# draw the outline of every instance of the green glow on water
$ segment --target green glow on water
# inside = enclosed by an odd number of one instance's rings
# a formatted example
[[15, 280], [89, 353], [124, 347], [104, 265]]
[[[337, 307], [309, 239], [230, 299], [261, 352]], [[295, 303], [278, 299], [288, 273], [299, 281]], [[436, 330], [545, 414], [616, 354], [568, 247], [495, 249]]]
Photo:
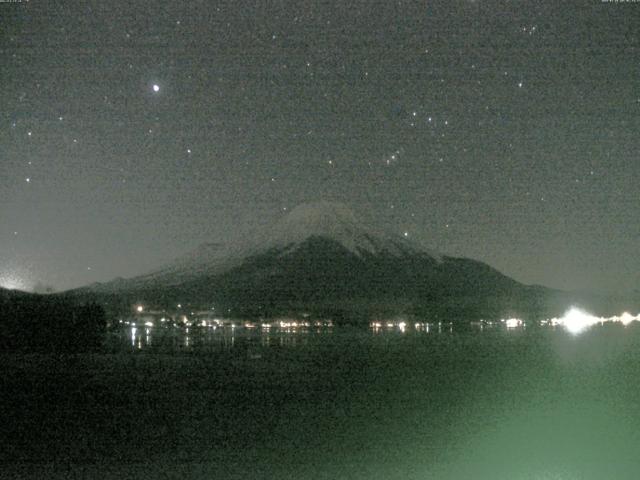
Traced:
[[[184, 352], [184, 342], [175, 353], [146, 353], [137, 349], [111, 355], [78, 356], [56, 364], [46, 357], [5, 357], [4, 386], [19, 385], [2, 441], [15, 459], [21, 456], [33, 475], [41, 474], [37, 462], [82, 464], [87, 478], [152, 478], [178, 474], [183, 478], [399, 479], [636, 479], [640, 471], [640, 328], [616, 326], [594, 328], [576, 337], [562, 330], [375, 334], [365, 330], [335, 328], [331, 333], [289, 333], [287, 342], [263, 342], [259, 337], [237, 337], [232, 347]], [[31, 434], [30, 449], [16, 449], [16, 434], [24, 435]], [[128, 330], [122, 344], [132, 348]], [[193, 331], [192, 345], [201, 345]], [[47, 476], [63, 475], [54, 468]], [[48, 398], [45, 412], [40, 399]]]

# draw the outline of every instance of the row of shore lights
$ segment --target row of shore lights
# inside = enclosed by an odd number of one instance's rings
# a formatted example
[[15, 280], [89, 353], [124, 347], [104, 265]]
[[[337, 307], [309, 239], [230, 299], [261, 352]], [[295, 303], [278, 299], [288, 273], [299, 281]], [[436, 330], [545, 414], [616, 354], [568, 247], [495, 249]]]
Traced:
[[[620, 323], [625, 326], [635, 321], [640, 321], [640, 314], [634, 316], [627, 312], [619, 316], [603, 317], [597, 317], [575, 307], [570, 308], [563, 317], [547, 319], [542, 321], [542, 325], [559, 326], [563, 327], [572, 334], [578, 334], [597, 324], [612, 323]], [[510, 318], [502, 321], [507, 328], [516, 328], [521, 326], [525, 323], [521, 319], [515, 318]]]
[[[135, 306], [135, 311], [138, 313], [143, 313], [144, 311], [144, 306], [139, 304]], [[178, 303], [180, 304], [177, 304], [177, 308], [180, 309], [182, 308], [182, 304]], [[212, 307], [211, 310], [215, 310], [215, 307]]]
[[[621, 323], [625, 326], [634, 321], [640, 321], [640, 314], [634, 316], [627, 312], [619, 316], [605, 317], [596, 317], [577, 308], [573, 307], [562, 318], [553, 318], [545, 321], [542, 323], [554, 326], [562, 326], [572, 333], [577, 334], [598, 323], [602, 324], [606, 322], [617, 322]], [[521, 326], [525, 323], [521, 319], [513, 318], [502, 320], [507, 328], [516, 328]], [[144, 309], [143, 305], [137, 305], [135, 309], [137, 313], [142, 313]], [[403, 330], [406, 324], [402, 321], [398, 326]], [[178, 308], [181, 308], [181, 304], [178, 304]]]
[[[139, 304], [135, 306], [135, 311], [138, 313], [143, 313], [144, 311], [144, 306]], [[178, 303], [180, 304], [177, 304], [177, 308], [180, 309], [182, 308], [182, 304]], [[211, 307], [212, 312], [214, 309], [215, 311], [215, 307]]]

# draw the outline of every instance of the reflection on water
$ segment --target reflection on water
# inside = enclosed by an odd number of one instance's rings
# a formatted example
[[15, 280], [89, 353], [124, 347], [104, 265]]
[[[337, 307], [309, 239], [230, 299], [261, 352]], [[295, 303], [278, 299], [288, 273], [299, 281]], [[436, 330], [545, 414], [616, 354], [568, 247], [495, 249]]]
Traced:
[[370, 322], [369, 326], [372, 332], [377, 334], [397, 332], [402, 333], [409, 333], [413, 332], [420, 333], [431, 333], [435, 332], [440, 333], [446, 332], [451, 333], [453, 332], [453, 322], [435, 322], [413, 321], [402, 319], [394, 319], [396, 320], [374, 321]]
[[[465, 328], [445, 322], [422, 322], [412, 318], [381, 319], [359, 327], [292, 321], [175, 325], [165, 321], [163, 325], [123, 324], [110, 336], [111, 353], [72, 358], [52, 372], [50, 359], [13, 359], [16, 365], [5, 372], [30, 370], [31, 380], [23, 382], [23, 375], [5, 375], [5, 384], [13, 382], [20, 401], [12, 402], [14, 416], [25, 414], [38, 439], [40, 423], [49, 416], [49, 437], [17, 452], [39, 451], [42, 458], [63, 458], [71, 452], [82, 463], [90, 452], [115, 470], [105, 476], [98, 466], [85, 478], [207, 478], [405, 480], [430, 478], [446, 480], [579, 479], [637, 479], [640, 468], [640, 380], [640, 325], [629, 322], [601, 322], [577, 335], [564, 328], [551, 325], [535, 328], [508, 321], [486, 322]], [[42, 412], [32, 403], [46, 391], [49, 397], [66, 375], [67, 393], [51, 400]], [[54, 478], [46, 472], [35, 475], [9, 475], [13, 478]], [[134, 470], [142, 458], [148, 459], [144, 474]]]
[[[205, 320], [189, 323], [182, 322], [174, 323], [163, 318], [158, 322], [120, 321], [110, 338], [111, 347], [117, 351], [137, 350], [161, 352], [211, 350], [229, 350], [237, 346], [290, 347], [307, 345], [310, 337], [329, 334], [335, 331], [342, 331], [330, 321], [315, 321], [288, 319], [272, 321], [245, 321], [225, 319]], [[453, 322], [429, 322], [399, 317], [397, 318], [372, 321], [366, 326], [357, 327], [361, 330], [367, 330], [375, 336], [394, 335], [402, 336], [452, 334], [461, 328], [481, 333], [487, 331], [524, 332], [528, 324], [521, 319], [513, 318], [491, 321], [474, 321], [467, 324], [455, 326]], [[625, 314], [619, 317], [599, 318], [580, 315], [571, 323], [576, 315], [570, 315], [576, 310], [572, 310], [562, 319], [553, 319], [539, 322], [540, 327], [554, 329], [558, 326], [573, 334], [594, 326], [619, 325], [626, 327], [640, 318], [640, 314], [635, 317]], [[589, 320], [587, 326], [583, 318]]]
[[[165, 324], [146, 326], [142, 329], [135, 325], [122, 325], [114, 331], [111, 340], [112, 347], [119, 350], [168, 351], [193, 350], [229, 350], [237, 346], [256, 345], [263, 347], [296, 347], [308, 345], [309, 337], [331, 334], [335, 330], [333, 324], [329, 322], [278, 321], [270, 323], [240, 322], [221, 324], [201, 324], [189, 326]], [[449, 322], [428, 323], [424, 322], [392, 321], [379, 322], [374, 321], [369, 324], [369, 331], [377, 335], [402, 334], [406, 335], [421, 334], [453, 333], [453, 324]]]
[[[282, 322], [271, 323], [240, 322], [221, 324], [201, 324], [188, 326], [171, 324], [150, 325], [140, 328], [136, 324], [120, 325], [112, 333], [108, 342], [112, 350], [123, 351], [173, 352], [178, 351], [222, 350], [226, 351], [236, 347], [247, 346], [274, 347], [272, 346], [291, 347], [307, 345], [309, 336], [332, 334], [334, 324], [327, 322]], [[406, 332], [406, 328], [395, 326], [396, 330]]]
[[[143, 329], [134, 321], [121, 322], [112, 334], [110, 344], [116, 350], [136, 350], [166, 352], [185, 350], [229, 350], [236, 346], [255, 345], [262, 347], [297, 347], [307, 345], [310, 337], [329, 334], [335, 331], [333, 321], [283, 320], [263, 322], [229, 320], [201, 321], [187, 325], [183, 323], [171, 323], [162, 319], [161, 323], [143, 322]], [[453, 322], [426, 322], [401, 319], [371, 321], [368, 325], [368, 331], [376, 335], [453, 334], [454, 328]], [[367, 327], [358, 327], [362, 330]]]

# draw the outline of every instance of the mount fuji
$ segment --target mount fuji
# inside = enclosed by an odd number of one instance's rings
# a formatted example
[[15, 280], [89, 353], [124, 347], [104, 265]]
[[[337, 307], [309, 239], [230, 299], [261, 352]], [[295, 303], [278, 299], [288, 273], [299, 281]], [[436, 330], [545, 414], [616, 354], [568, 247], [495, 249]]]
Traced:
[[330, 201], [299, 205], [262, 234], [237, 245], [207, 243], [166, 265], [146, 275], [88, 286], [68, 293], [130, 308], [131, 302], [143, 302], [169, 308], [181, 302], [200, 309], [215, 306], [217, 310], [245, 316], [272, 316], [305, 312], [323, 315], [354, 317], [403, 313], [426, 315], [457, 315], [467, 318], [494, 316], [539, 308], [539, 300], [551, 291], [543, 287], [523, 285], [480, 261], [448, 256], [428, 249], [402, 236], [378, 229], [361, 220], [345, 205]]

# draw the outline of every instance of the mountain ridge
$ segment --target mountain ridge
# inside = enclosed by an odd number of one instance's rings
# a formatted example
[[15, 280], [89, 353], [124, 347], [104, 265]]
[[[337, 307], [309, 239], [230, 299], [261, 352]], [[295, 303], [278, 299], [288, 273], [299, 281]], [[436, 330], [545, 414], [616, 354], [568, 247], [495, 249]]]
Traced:
[[441, 261], [442, 254], [426, 249], [403, 237], [386, 232], [358, 219], [352, 210], [343, 204], [336, 202], [322, 201], [301, 204], [276, 222], [273, 226], [258, 236], [235, 245], [231, 245], [218, 242], [206, 242], [165, 265], [148, 273], [127, 279], [118, 278], [104, 283], [94, 284], [93, 288], [106, 291], [123, 288], [139, 287], [146, 283], [155, 284], [176, 285], [201, 275], [210, 275], [221, 274], [230, 269], [239, 266], [244, 259], [255, 256], [272, 249], [280, 249], [282, 254], [289, 253], [306, 240], [314, 236], [332, 239], [359, 257], [362, 253], [379, 254], [385, 251], [400, 256], [408, 254], [424, 254]]
[[547, 296], [552, 290], [522, 284], [480, 261], [449, 256], [427, 249], [404, 237], [376, 228], [361, 220], [346, 206], [332, 201], [299, 205], [264, 232], [238, 245], [204, 244], [149, 274], [80, 289], [70, 293], [116, 303], [125, 309], [135, 302], [171, 308], [178, 304], [189, 304], [197, 308], [215, 306], [217, 311], [250, 316], [272, 316], [310, 312], [348, 317], [361, 314], [374, 315], [384, 312], [410, 312], [422, 315], [442, 315], [454, 313], [467, 318], [489, 317], [527, 310], [540, 310], [540, 298]]

